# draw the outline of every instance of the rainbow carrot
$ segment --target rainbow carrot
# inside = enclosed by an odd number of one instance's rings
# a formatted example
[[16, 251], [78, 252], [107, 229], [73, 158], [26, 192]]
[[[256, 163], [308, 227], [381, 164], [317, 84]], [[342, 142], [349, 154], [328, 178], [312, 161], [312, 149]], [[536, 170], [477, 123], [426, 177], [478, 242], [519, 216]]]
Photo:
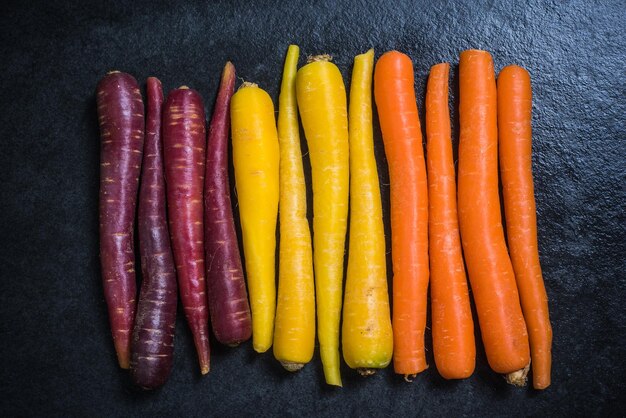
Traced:
[[524, 317], [529, 333], [532, 364], [533, 384], [534, 389], [546, 389], [550, 384], [552, 332], [549, 316], [548, 301], [539, 260], [537, 237], [536, 213], [532, 172], [532, 133], [531, 126], [532, 96], [530, 76], [526, 70], [518, 66], [512, 65], [504, 68], [500, 73], [497, 84], [498, 108], [499, 155], [506, 221], [508, 246], [520, 296]]
[[413, 66], [409, 56], [396, 51], [391, 51], [382, 55], [376, 65], [374, 77], [374, 89], [386, 155], [389, 164], [391, 209], [392, 257], [394, 274], [393, 283], [394, 370], [408, 380], [408, 376], [417, 374], [427, 368], [424, 344], [427, 310], [427, 294], [429, 278], [428, 241], [428, 190], [420, 124], [415, 96]]
[[367, 53], [355, 56], [351, 82], [349, 114], [350, 178], [350, 227], [349, 254], [343, 312], [342, 341], [343, 355], [347, 364], [363, 375], [373, 374], [375, 370], [386, 367], [391, 360], [393, 349], [393, 337], [389, 303], [386, 264], [384, 232], [378, 174], [374, 153], [371, 103], [372, 75], [374, 64], [374, 50], [370, 49]]
[[113, 340], [120, 368], [128, 369], [130, 362], [131, 333], [133, 328], [136, 306], [136, 293], [134, 239], [134, 222], [144, 138], [144, 106], [137, 82], [131, 75], [114, 70], [101, 79], [97, 87], [97, 106], [101, 137], [99, 214], [100, 256], [104, 294], [107, 304]]
[[210, 349], [208, 335], [208, 306], [206, 293], [203, 215], [203, 193], [205, 154], [205, 120], [204, 105], [199, 92], [184, 86], [170, 92], [163, 107], [162, 126], [164, 163], [166, 182], [168, 213], [172, 246], [178, 279], [179, 292], [186, 318], [192, 332], [202, 375], [208, 373], [210, 366]]
[[494, 371], [507, 375], [509, 383], [524, 386], [530, 361], [527, 331], [521, 309], [512, 265], [507, 251], [501, 219], [498, 188], [497, 113], [497, 93], [492, 59], [488, 51], [468, 50], [461, 53], [459, 66], [460, 98], [459, 110], [460, 124], [458, 183], [458, 202], [459, 220], [462, 244], [469, 277], [478, 314], [482, 337], [489, 364]]
[[296, 79], [297, 102], [308, 145], [312, 171], [313, 195], [313, 224], [314, 264], [320, 349], [326, 382], [331, 385], [342, 386], [339, 366], [339, 332], [341, 313], [345, 237], [347, 226], [349, 181], [349, 151], [347, 109], [345, 88], [339, 69], [329, 61], [330, 57], [325, 55], [310, 58], [310, 62], [298, 71]]
[[310, 361], [313, 355], [315, 340], [315, 298], [311, 240], [309, 225], [307, 217], [306, 187], [301, 152], [295, 87], [299, 49], [297, 45], [289, 45], [285, 62], [279, 102], [278, 127], [278, 137], [280, 145], [280, 236], [278, 297], [273, 348], [275, 356], [288, 371], [297, 371]]
[[244, 251], [252, 317], [253, 349], [258, 352], [266, 352], [272, 346], [276, 301], [275, 270], [276, 227], [279, 198], [279, 147], [272, 100], [268, 94], [254, 83], [244, 83], [231, 99], [231, 115], [234, 168], [243, 237]]
[[230, 127], [229, 107], [235, 84], [235, 66], [227, 61], [222, 74], [218, 95], [209, 128], [207, 143], [204, 202], [205, 212], [205, 249], [208, 299], [212, 328], [217, 340], [223, 344], [235, 346], [250, 338], [252, 325], [239, 248], [232, 212], [228, 168], [228, 139]]
[[442, 63], [432, 66], [427, 86], [426, 103], [427, 161], [429, 197], [429, 251], [431, 275], [430, 287], [431, 291], [433, 348], [435, 363], [440, 374], [447, 379], [460, 379], [468, 377], [472, 374], [475, 366], [475, 351], [474, 328], [461, 247], [457, 214], [455, 171], [452, 151], [450, 117], [448, 107], [448, 86], [449, 64]]

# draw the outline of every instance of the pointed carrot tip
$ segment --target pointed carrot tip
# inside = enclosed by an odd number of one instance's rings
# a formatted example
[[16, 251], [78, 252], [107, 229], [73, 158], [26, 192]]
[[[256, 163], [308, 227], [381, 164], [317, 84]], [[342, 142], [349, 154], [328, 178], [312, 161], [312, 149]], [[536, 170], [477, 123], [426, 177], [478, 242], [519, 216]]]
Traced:
[[226, 75], [230, 75], [230, 74], [235, 72], [235, 68], [234, 64], [230, 61], [227, 61], [224, 66], [224, 71], [223, 69], [224, 78]]
[[201, 366], [201, 374], [204, 375], [208, 374], [210, 370], [210, 369], [209, 365], [205, 365]]
[[124, 369], [126, 370], [130, 368], [130, 362], [128, 356], [120, 356], [119, 358], [118, 356], [118, 361], [120, 368]]

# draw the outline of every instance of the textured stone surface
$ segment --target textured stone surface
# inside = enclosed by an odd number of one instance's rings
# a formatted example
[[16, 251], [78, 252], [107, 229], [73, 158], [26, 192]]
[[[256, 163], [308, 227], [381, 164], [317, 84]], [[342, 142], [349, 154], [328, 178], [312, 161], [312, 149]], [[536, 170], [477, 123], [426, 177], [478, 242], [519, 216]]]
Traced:
[[[526, 415], [555, 416], [623, 414], [626, 371], [626, 265], [625, 260], [626, 108], [624, 2], [550, 1], [409, 1], [398, 3], [373, 1], [325, 2], [185, 2], [141, 1], [29, 2], [5, 1], [0, 5], [0, 54], [2, 58], [0, 132], [1, 143], [0, 260], [0, 411], [5, 415], [38, 415], [137, 416], [172, 415], [257, 416], [261, 415], [458, 416]], [[534, 88], [534, 163], [541, 256], [554, 329], [553, 386], [543, 393], [513, 389], [489, 369], [481, 346], [478, 351], [476, 373], [464, 382], [448, 382], [439, 377], [429, 351], [430, 368], [409, 385], [389, 369], [365, 380], [344, 367], [344, 389], [338, 390], [325, 387], [318, 356], [296, 376], [285, 373], [270, 353], [256, 356], [249, 343], [235, 350], [214, 346], [211, 374], [200, 379], [189, 331], [180, 314], [177, 328], [174, 371], [168, 384], [159, 392], [146, 395], [132, 388], [128, 375], [117, 368], [100, 284], [97, 235], [98, 133], [94, 91], [98, 79], [111, 68], [130, 72], [140, 81], [151, 75], [160, 77], [166, 91], [185, 83], [201, 92], [211, 110], [224, 60], [232, 59], [241, 78], [260, 83], [276, 101], [284, 53], [289, 42], [300, 44], [303, 54], [331, 53], [348, 81], [353, 56], [373, 46], [378, 54], [394, 48], [410, 54], [415, 64], [417, 93], [422, 113], [425, 82], [429, 67], [442, 60], [453, 63], [452, 91], [457, 90], [456, 67], [460, 50], [478, 47], [492, 51], [497, 69], [514, 62], [530, 70]], [[376, 125], [376, 142], [385, 211], [388, 215], [388, 179], [379, 129]]]

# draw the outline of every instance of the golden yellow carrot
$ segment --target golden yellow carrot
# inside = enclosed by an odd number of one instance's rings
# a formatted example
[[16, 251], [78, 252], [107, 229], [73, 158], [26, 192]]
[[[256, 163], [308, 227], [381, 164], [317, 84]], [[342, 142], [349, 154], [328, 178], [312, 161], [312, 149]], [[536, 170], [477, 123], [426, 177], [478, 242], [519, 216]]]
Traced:
[[339, 346], [339, 331], [341, 315], [344, 249], [347, 224], [349, 178], [349, 153], [346, 93], [341, 74], [337, 66], [329, 62], [330, 56], [319, 56], [311, 58], [309, 63], [298, 71], [296, 81], [297, 102], [308, 146], [312, 170], [313, 202], [313, 231], [314, 263], [319, 342], [326, 383], [341, 386]]
[[297, 371], [310, 361], [313, 355], [315, 340], [315, 300], [311, 240], [309, 225], [307, 215], [306, 188], [301, 153], [295, 84], [299, 54], [298, 46], [290, 44], [286, 57], [279, 99], [278, 136], [280, 147], [280, 199], [279, 206], [280, 228], [279, 270], [278, 295], [273, 346], [274, 356], [288, 371]]
[[370, 49], [367, 53], [355, 56], [350, 91], [349, 116], [350, 203], [350, 224], [348, 264], [343, 311], [342, 340], [343, 356], [349, 367], [358, 369], [362, 375], [374, 374], [375, 369], [384, 368], [390, 363], [393, 350], [393, 338], [389, 303], [386, 264], [384, 232], [378, 174], [374, 153], [373, 140], [371, 94], [374, 59], [374, 50]]
[[252, 315], [253, 339], [253, 349], [258, 352], [266, 352], [272, 346], [276, 297], [275, 280], [275, 253], [276, 241], [275, 236], [279, 196], [279, 147], [274, 116], [274, 107], [270, 96], [255, 84], [245, 83], [231, 98], [231, 119], [234, 168], [243, 238], [244, 254]]

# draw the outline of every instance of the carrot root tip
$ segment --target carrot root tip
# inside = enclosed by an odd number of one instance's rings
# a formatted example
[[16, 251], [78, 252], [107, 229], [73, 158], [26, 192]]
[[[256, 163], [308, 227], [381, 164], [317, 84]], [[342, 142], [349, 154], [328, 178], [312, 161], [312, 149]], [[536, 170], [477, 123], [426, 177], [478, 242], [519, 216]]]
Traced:
[[201, 367], [201, 374], [204, 375], [208, 374], [210, 369], [208, 365], [205, 365]]
[[376, 370], [371, 368], [358, 368], [357, 370], [360, 375], [365, 377], [370, 376], [376, 373]]
[[304, 363], [300, 363], [285, 361], [280, 361], [281, 364], [285, 369], [286, 370], [290, 372], [296, 372], [300, 370], [304, 367]]
[[505, 375], [505, 379], [508, 383], [517, 387], [522, 387], [526, 386], [527, 380], [527, 376], [530, 369], [530, 363], [523, 368], [514, 372]]
[[417, 375], [418, 374], [405, 374], [404, 376], [404, 380], [409, 383], [412, 383], [414, 379]]
[[258, 88], [258, 84], [256, 83], [245, 81], [243, 81], [243, 82], [239, 88], [240, 89], [247, 87], [251, 87]]

